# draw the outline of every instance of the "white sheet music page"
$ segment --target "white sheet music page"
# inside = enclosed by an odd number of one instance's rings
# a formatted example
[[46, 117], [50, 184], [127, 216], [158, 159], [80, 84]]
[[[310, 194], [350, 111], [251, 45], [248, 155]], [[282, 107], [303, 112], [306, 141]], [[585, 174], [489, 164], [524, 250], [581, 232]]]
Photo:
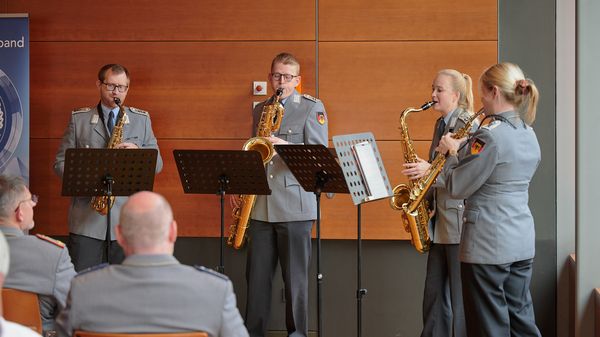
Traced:
[[361, 142], [352, 146], [354, 156], [359, 167], [368, 195], [367, 201], [375, 199], [384, 198], [388, 196], [386, 186], [382, 175], [379, 168], [375, 154], [371, 145], [369, 142]]

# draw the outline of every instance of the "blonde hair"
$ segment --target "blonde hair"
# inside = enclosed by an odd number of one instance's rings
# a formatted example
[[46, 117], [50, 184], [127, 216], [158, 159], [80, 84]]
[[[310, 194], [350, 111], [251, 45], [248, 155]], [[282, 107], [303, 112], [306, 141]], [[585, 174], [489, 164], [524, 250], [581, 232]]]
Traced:
[[298, 60], [290, 53], [284, 52], [279, 54], [272, 60], [271, 69], [271, 70], [274, 68], [275, 64], [280, 63], [286, 65], [291, 65], [296, 67], [297, 73], [294, 75], [299, 75], [300, 71], [300, 64]]
[[523, 120], [528, 124], [533, 123], [535, 119], [538, 99], [539, 99], [539, 93], [537, 88], [532, 80], [526, 77], [518, 65], [506, 62], [493, 65], [483, 72], [480, 78], [480, 83], [488, 89], [494, 88], [494, 86], [498, 87], [501, 93], [508, 103], [512, 104], [517, 110]]
[[473, 99], [472, 84], [472, 80], [470, 76], [453, 69], [443, 69], [438, 72], [438, 75], [445, 75], [450, 77], [451, 81], [452, 89], [460, 94], [458, 106], [469, 112], [473, 112]]

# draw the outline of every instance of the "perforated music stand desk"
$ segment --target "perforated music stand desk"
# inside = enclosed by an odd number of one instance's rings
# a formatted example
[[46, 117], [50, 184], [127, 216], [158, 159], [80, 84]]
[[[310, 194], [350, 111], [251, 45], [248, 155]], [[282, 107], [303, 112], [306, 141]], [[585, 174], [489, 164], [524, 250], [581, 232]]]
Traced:
[[256, 151], [230, 150], [174, 150], [173, 152], [184, 193], [197, 194], [215, 194], [220, 195], [221, 209], [220, 258], [220, 264], [217, 268], [219, 272], [224, 273], [223, 251], [224, 245], [224, 194], [271, 195], [264, 167], [260, 154]]
[[[66, 150], [63, 176], [62, 181], [62, 196], [72, 196], [77, 197], [90, 196], [128, 196], [142, 190], [152, 191], [154, 180], [158, 150], [154, 149], [123, 149], [71, 148]], [[111, 207], [108, 207], [108, 212], [106, 216], [107, 230], [105, 241], [106, 261], [110, 263], [109, 253], [111, 241]]]
[[317, 226], [316, 230], [317, 238], [317, 302], [318, 334], [322, 337], [322, 324], [321, 309], [322, 305], [321, 296], [321, 287], [323, 279], [320, 266], [321, 239], [320, 236], [320, 198], [322, 192], [343, 193], [349, 193], [343, 173], [333, 154], [328, 148], [321, 144], [314, 145], [275, 145], [276, 150], [305, 191], [310, 192], [314, 192], [317, 200]]

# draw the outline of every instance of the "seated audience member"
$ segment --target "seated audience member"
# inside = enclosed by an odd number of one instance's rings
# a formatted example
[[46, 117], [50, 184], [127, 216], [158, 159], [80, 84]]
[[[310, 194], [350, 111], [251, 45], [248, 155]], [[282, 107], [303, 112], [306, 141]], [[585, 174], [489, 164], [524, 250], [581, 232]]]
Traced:
[[132, 195], [123, 206], [120, 215], [120, 222], [116, 228], [118, 242], [123, 247], [126, 258], [121, 265], [99, 265], [82, 272], [73, 279], [66, 306], [57, 319], [58, 335], [69, 336], [76, 330], [99, 332], [142, 333], [160, 333], [194, 331], [205, 331], [212, 337], [226, 337], [249, 336], [236, 305], [236, 300], [231, 281], [223, 275], [202, 267], [196, 268], [180, 264], [173, 255], [174, 245], [177, 235], [177, 224], [173, 217], [172, 209], [166, 199], [156, 193], [144, 191]]
[[[0, 295], [0, 337], [41, 337], [40, 335], [31, 329], [16, 323], [5, 321], [2, 315], [2, 298]], [[0, 287], [2, 287], [9, 270], [9, 247], [1, 231], [0, 233]]]
[[42, 235], [27, 235], [23, 233], [34, 228], [34, 208], [38, 201], [37, 196], [31, 194], [23, 178], [0, 175], [0, 230], [6, 238], [11, 252], [10, 274], [6, 276], [4, 287], [36, 293], [39, 297], [41, 317], [44, 331], [54, 330], [54, 320], [60, 310], [64, 308], [71, 280], [76, 274], [67, 249], [63, 243]]

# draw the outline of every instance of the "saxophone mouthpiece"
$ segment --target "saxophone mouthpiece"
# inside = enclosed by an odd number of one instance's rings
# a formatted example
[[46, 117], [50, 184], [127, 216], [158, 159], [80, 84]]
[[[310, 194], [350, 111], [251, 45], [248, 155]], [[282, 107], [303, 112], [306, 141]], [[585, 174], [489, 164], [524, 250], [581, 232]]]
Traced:
[[430, 101], [426, 103], [421, 106], [421, 109], [424, 110], [425, 110], [429, 108], [435, 104], [436, 103], [438, 103], [434, 101]]
[[120, 98], [116, 97], [114, 99], [115, 104], [119, 106], [121, 105], [121, 101]]
[[276, 92], [276, 96], [281, 96], [283, 93], [283, 88], [277, 88]]

